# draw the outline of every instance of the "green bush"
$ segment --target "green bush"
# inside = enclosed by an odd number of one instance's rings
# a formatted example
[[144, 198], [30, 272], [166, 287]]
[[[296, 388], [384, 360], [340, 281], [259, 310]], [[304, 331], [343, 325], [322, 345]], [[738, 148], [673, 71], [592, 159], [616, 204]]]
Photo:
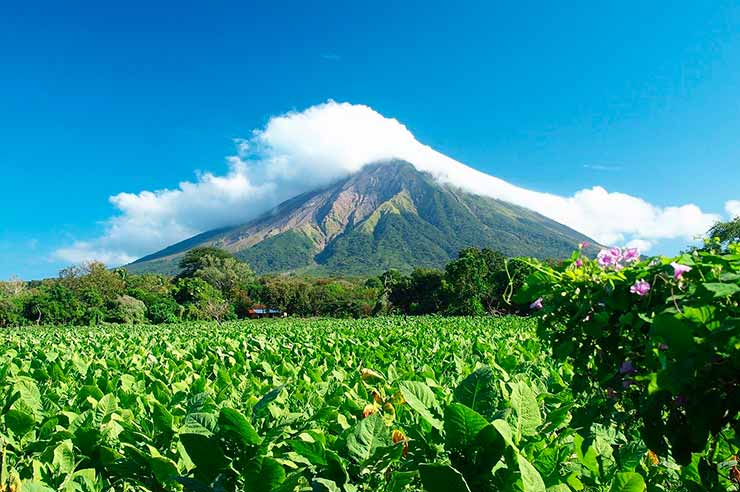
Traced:
[[144, 323], [146, 320], [146, 315], [147, 307], [143, 301], [127, 295], [119, 296], [114, 302], [113, 305], [111, 320], [118, 323], [133, 324]]
[[[719, 475], [727, 477], [727, 470], [718, 472], [712, 465], [729, 459], [738, 452], [740, 424], [740, 244], [730, 244], [726, 251], [711, 247], [672, 259], [662, 258], [640, 261], [632, 250], [605, 250], [593, 261], [578, 253], [558, 268], [533, 262], [536, 272], [531, 275], [522, 293], [533, 301], [533, 309], [541, 308], [540, 335], [551, 343], [554, 357], [572, 364], [575, 373], [573, 390], [591, 397], [593, 413], [610, 416], [626, 424], [637, 419], [643, 439], [652, 451], [662, 456], [671, 455], [677, 462], [702, 475], [703, 490], [714, 490]], [[714, 475], [699, 471], [712, 468]]]

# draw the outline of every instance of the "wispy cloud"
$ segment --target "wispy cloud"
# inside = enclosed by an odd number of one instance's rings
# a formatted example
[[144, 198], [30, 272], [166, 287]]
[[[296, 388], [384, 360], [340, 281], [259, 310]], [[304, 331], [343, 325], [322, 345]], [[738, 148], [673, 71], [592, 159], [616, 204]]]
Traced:
[[613, 165], [595, 164], [584, 164], [583, 166], [584, 168], [598, 171], [611, 172], [615, 172], [623, 170], [622, 166]]
[[337, 54], [333, 53], [324, 53], [320, 55], [321, 58], [328, 61], [339, 61], [341, 60], [341, 56]]
[[[529, 208], [584, 233], [605, 244], [639, 244], [648, 248], [666, 239], [691, 240], [704, 233], [720, 216], [703, 211], [695, 204], [678, 204], [666, 207], [655, 206], [643, 198], [608, 190], [601, 186], [584, 189], [567, 196], [539, 192], [519, 187], [471, 168], [419, 142], [407, 128], [395, 119], [385, 117], [367, 106], [330, 101], [299, 112], [292, 112], [271, 118], [264, 128], [253, 131], [251, 138], [235, 140], [236, 154], [227, 158], [228, 172], [223, 175], [208, 173], [197, 175], [197, 180], [181, 182], [176, 188], [135, 193], [121, 193], [109, 199], [119, 213], [108, 220], [103, 236], [78, 242], [56, 251], [55, 258], [72, 262], [99, 259], [115, 264], [124, 263], [208, 229], [246, 222], [286, 199], [327, 184], [359, 169], [367, 163], [394, 158], [406, 159], [421, 170], [429, 172], [442, 182], [447, 182], [481, 195], [486, 195]], [[740, 210], [740, 203], [728, 201], [727, 212]]]

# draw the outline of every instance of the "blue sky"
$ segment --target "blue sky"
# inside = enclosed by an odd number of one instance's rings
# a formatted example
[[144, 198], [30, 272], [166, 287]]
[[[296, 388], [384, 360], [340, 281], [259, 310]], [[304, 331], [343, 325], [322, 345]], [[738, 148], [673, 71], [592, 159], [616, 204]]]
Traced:
[[[176, 188], [182, 180], [196, 180], [196, 170], [222, 175], [230, 170], [224, 156], [235, 154], [233, 139], [263, 127], [272, 116], [333, 100], [366, 105], [384, 116], [398, 119], [423, 143], [463, 163], [525, 188], [567, 196], [596, 185], [642, 198], [657, 206], [696, 204], [706, 213], [724, 214], [725, 201], [740, 199], [740, 63], [740, 6], [733, 2], [592, 2], [495, 4], [491, 2], [409, 2], [385, 6], [355, 2], [180, 2], [73, 2], [6, 6], [0, 21], [0, 165], [3, 171], [0, 198], [0, 279], [15, 273], [29, 279], [51, 276], [66, 263], [54, 251], [104, 234], [106, 220], [118, 213], [108, 198], [119, 193]], [[663, 241], [656, 252], [676, 250], [679, 239]]]

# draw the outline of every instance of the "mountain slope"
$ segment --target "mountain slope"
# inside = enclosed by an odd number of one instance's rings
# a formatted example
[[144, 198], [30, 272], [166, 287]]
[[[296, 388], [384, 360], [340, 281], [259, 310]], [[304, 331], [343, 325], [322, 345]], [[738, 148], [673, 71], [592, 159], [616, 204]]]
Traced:
[[296, 271], [304, 273], [358, 275], [379, 273], [390, 268], [409, 270], [414, 267], [441, 267], [465, 247], [489, 247], [510, 256], [565, 257], [581, 242], [589, 239], [565, 226], [527, 209], [487, 197], [479, 196], [439, 183], [407, 162], [391, 161], [367, 166], [360, 171], [326, 188], [294, 197], [263, 216], [241, 225], [205, 232], [145, 257], [126, 267], [134, 272], [153, 271], [175, 273], [180, 255], [196, 246], [211, 245], [226, 249], [250, 264], [258, 273]]

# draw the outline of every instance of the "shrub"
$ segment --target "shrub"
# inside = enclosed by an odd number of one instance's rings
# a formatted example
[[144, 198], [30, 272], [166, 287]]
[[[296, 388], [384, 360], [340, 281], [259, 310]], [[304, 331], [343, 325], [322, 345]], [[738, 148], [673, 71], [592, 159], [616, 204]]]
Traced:
[[727, 460], [733, 453], [725, 441], [734, 440], [740, 428], [740, 244], [730, 244], [726, 252], [711, 248], [671, 259], [663, 258], [641, 261], [635, 250], [604, 250], [595, 261], [577, 253], [559, 268], [533, 263], [535, 269], [523, 291], [533, 302], [533, 310], [542, 307], [540, 329], [542, 337], [551, 343], [555, 357], [572, 363], [575, 373], [573, 390], [591, 396], [593, 406], [600, 414], [611, 413], [623, 420], [640, 419], [642, 437], [651, 450], [661, 455], [671, 454], [678, 463], [698, 465], [713, 460]]
[[143, 301], [127, 295], [123, 295], [118, 297], [114, 302], [113, 308], [111, 314], [112, 321], [129, 324], [144, 323], [146, 320], [146, 315], [147, 307]]

